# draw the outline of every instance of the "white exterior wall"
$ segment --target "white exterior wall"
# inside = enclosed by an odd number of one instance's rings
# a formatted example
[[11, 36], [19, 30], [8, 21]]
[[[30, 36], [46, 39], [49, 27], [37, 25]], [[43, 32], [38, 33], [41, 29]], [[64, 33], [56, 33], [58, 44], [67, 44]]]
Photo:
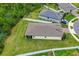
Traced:
[[60, 37], [51, 37], [39, 36], [32, 36], [32, 39], [41, 39], [52, 40], [62, 40], [62, 38]]

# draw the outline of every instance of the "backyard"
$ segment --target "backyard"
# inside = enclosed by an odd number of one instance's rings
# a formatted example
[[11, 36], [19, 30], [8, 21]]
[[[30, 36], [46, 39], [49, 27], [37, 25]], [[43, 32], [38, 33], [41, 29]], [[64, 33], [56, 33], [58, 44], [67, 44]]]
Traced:
[[59, 10], [58, 5], [55, 3], [52, 4], [52, 3], [46, 5], [49, 6], [51, 8], [56, 9], [54, 10]]
[[79, 56], [79, 50], [77, 49], [73, 49], [69, 50], [61, 50], [55, 51], [55, 55], [58, 56]]
[[[50, 52], [52, 57], [53, 56], [76, 56], [74, 55], [79, 56], [79, 49], [71, 49], [67, 50], [60, 50], [47, 52], [42, 53], [38, 54], [31, 55], [34, 56], [48, 56], [49, 54]], [[54, 54], [55, 55], [53, 55], [53, 54]]]
[[24, 37], [27, 26], [28, 22], [25, 20], [21, 20], [13, 29], [11, 35], [7, 38], [5, 42], [5, 46], [2, 54], [0, 55], [15, 55], [24, 53], [36, 51], [41, 50], [52, 48], [66, 47], [69, 46], [75, 46], [79, 45], [79, 43], [68, 33], [66, 33], [66, 36], [64, 40], [60, 41], [46, 40], [34, 40], [30, 39], [29, 41], [26, 37], [25, 39], [25, 35]]
[[31, 12], [28, 16], [28, 18], [37, 19], [38, 19], [38, 18], [40, 11], [44, 8], [41, 7]]
[[78, 9], [79, 7], [79, 3], [73, 3], [73, 5], [75, 5]]

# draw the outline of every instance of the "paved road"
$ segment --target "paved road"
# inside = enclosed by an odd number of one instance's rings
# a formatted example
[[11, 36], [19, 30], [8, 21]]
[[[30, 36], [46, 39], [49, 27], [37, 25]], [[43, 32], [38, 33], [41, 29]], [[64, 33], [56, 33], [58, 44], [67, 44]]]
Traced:
[[[68, 26], [70, 33], [77, 41], [78, 43], [79, 41], [79, 40], [74, 34], [71, 28], [72, 24], [71, 26], [73, 20], [77, 19], [76, 18], [79, 18], [79, 17], [76, 17], [69, 22]], [[75, 32], [75, 31], [74, 30], [74, 32]]]

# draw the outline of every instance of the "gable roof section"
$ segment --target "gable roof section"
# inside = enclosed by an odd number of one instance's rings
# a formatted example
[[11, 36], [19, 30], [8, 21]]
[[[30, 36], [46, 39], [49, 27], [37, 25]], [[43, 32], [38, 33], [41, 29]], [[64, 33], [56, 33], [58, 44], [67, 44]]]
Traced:
[[27, 29], [25, 36], [26, 35], [39, 36], [44, 36], [57, 37], [62, 37], [63, 35], [63, 30], [60, 25], [51, 23], [29, 23]]
[[62, 15], [58, 12], [48, 9], [44, 10], [43, 9], [40, 13], [40, 16], [53, 19], [60, 21], [61, 21]]
[[61, 9], [66, 12], [70, 12], [70, 10], [75, 10], [77, 8], [73, 6], [69, 3], [58, 3], [58, 4], [60, 8]]

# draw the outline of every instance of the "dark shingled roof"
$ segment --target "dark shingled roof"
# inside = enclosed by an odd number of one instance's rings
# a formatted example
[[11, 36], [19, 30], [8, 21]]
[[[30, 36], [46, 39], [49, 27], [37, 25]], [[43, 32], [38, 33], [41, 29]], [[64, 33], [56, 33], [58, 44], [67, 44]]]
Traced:
[[70, 10], [75, 10], [77, 8], [73, 6], [69, 3], [58, 3], [58, 4], [60, 8], [61, 9], [67, 12], [70, 12]]
[[63, 30], [60, 25], [51, 23], [29, 23], [27, 29], [26, 33], [24, 34], [26, 35], [30, 36], [28, 35], [37, 36], [47, 36], [58, 37], [62, 37], [63, 35]]
[[75, 32], [79, 35], [79, 20], [74, 23], [74, 28]]
[[60, 21], [61, 21], [61, 19], [63, 16], [58, 12], [48, 9], [44, 10], [43, 9], [40, 13], [40, 16], [48, 18], [52, 18], [51, 19], [47, 19], [50, 20], [54, 19]]

